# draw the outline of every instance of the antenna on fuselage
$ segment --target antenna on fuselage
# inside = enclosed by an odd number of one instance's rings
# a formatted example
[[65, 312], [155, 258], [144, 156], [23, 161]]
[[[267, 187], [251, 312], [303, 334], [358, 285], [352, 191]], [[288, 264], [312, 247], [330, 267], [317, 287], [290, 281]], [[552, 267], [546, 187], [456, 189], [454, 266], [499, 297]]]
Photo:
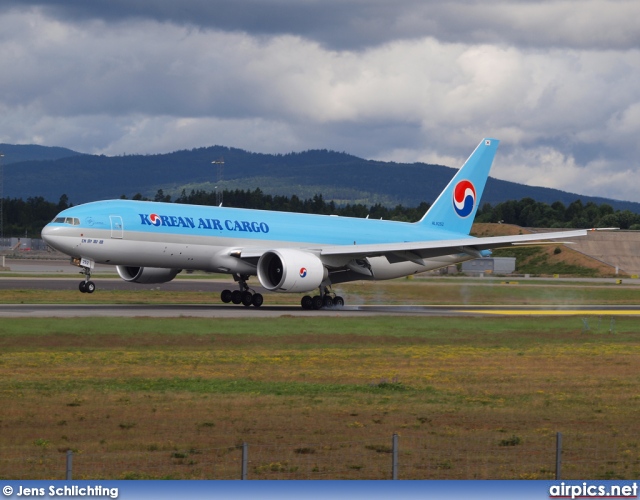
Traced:
[[223, 191], [220, 185], [223, 179], [224, 163], [224, 158], [220, 157], [219, 159], [212, 162], [212, 164], [217, 165], [217, 185], [215, 186], [216, 204], [221, 207], [223, 203]]

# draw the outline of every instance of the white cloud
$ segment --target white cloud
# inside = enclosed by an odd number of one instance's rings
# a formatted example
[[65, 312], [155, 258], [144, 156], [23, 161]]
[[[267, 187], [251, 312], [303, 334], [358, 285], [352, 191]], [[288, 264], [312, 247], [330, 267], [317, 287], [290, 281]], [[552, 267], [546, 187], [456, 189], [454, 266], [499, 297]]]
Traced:
[[162, 153], [213, 145], [233, 147], [266, 153], [278, 153], [292, 151], [298, 143], [295, 134], [288, 125], [280, 122], [270, 122], [260, 119], [177, 118], [164, 116], [151, 118], [141, 116], [133, 117], [124, 128], [123, 134], [105, 148], [95, 153], [110, 155], [138, 153]]
[[[85, 12], [80, 23], [39, 7], [11, 9], [0, 15], [0, 140], [4, 142], [34, 142], [105, 154], [152, 153], [219, 144], [261, 152], [285, 152], [315, 148], [336, 149], [369, 158], [461, 165], [482, 137], [491, 136], [502, 140], [494, 170], [495, 177], [586, 194], [640, 200], [624, 180], [638, 175], [640, 112], [640, 50], [627, 47], [637, 36], [628, 17], [636, 13], [636, 3], [620, 1], [613, 10], [608, 2], [592, 0], [579, 9], [571, 1], [514, 4], [507, 2], [465, 2], [458, 18], [449, 4], [400, 2], [398, 14], [387, 20], [388, 10], [380, 2], [345, 21], [365, 32], [389, 22], [389, 31], [415, 33], [415, 37], [400, 37], [350, 49], [333, 48], [318, 34], [287, 32], [265, 35], [263, 30], [195, 29], [195, 23], [180, 23], [155, 20], [153, 15], [121, 18], [117, 21]], [[529, 41], [536, 29], [540, 37], [556, 38], [554, 43]], [[594, 25], [598, 16], [604, 28], [621, 23], [615, 34]], [[307, 9], [319, 8], [317, 2], [305, 2]], [[457, 36], [442, 35], [448, 25]], [[426, 29], [419, 31], [420, 21], [428, 21]], [[507, 26], [504, 38], [496, 35]]]

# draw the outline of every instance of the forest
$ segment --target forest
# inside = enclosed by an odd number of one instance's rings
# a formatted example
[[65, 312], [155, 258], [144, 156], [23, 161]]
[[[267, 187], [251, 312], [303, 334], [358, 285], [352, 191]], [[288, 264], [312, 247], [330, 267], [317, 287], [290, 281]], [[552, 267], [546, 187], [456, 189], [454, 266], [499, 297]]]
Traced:
[[[561, 201], [550, 204], [535, 201], [529, 197], [516, 201], [507, 201], [492, 205], [488, 203], [482, 204], [474, 221], [513, 224], [525, 227], [570, 228], [613, 227], [623, 229], [640, 230], [640, 215], [627, 210], [615, 210], [608, 204], [584, 203], [579, 199], [565, 206]], [[415, 207], [396, 206], [392, 208], [378, 204], [367, 206], [363, 204], [337, 204], [333, 201], [326, 201], [320, 193], [311, 198], [301, 199], [295, 195], [289, 196], [265, 194], [258, 188], [254, 190], [223, 190], [222, 197], [224, 206], [232, 207], [345, 216], [352, 217], [364, 217], [411, 222], [419, 220], [429, 208], [429, 204], [424, 202]], [[71, 206], [66, 195], [62, 195], [57, 203], [49, 202], [41, 197], [31, 197], [26, 200], [3, 198], [3, 232], [5, 237], [39, 237], [41, 229], [61, 211]], [[218, 193], [214, 191], [193, 190], [187, 194], [184, 190], [174, 201], [159, 188], [152, 201], [137, 193], [132, 199], [138, 200], [216, 206]]]

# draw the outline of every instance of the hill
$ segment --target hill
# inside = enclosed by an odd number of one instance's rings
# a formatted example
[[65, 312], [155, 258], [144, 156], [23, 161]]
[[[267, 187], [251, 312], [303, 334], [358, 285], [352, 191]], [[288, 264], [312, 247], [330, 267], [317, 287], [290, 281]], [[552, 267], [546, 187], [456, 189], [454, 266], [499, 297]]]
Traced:
[[58, 147], [51, 147], [36, 145], [15, 145], [0, 143], [0, 154], [4, 155], [2, 161], [3, 165], [28, 161], [41, 161], [56, 160], [69, 157], [82, 155], [82, 154], [66, 148]]
[[[4, 160], [4, 197], [24, 199], [39, 196], [55, 202], [65, 193], [74, 204], [123, 196], [131, 198], [137, 193], [152, 198], [159, 188], [175, 199], [183, 190], [200, 189], [211, 191], [215, 189], [254, 189], [258, 187], [265, 193], [309, 198], [319, 193], [327, 200], [333, 200], [337, 203], [353, 203], [416, 206], [424, 201], [432, 203], [457, 170], [445, 166], [420, 163], [406, 164], [365, 160], [349, 154], [323, 150], [274, 155], [248, 152], [240, 149], [217, 146], [153, 155], [132, 155], [111, 157], [81, 154], [62, 148], [44, 148], [40, 146], [13, 146], [17, 148], [31, 148], [29, 157], [26, 149], [15, 149], [3, 144]], [[580, 198], [583, 202], [608, 203], [615, 209], [640, 213], [640, 204], [581, 195], [548, 188], [535, 187], [489, 178], [481, 203], [492, 204], [529, 197], [541, 202], [550, 203], [557, 201], [568, 204]], [[217, 182], [217, 167], [211, 163], [222, 157], [224, 161], [223, 182]], [[45, 153], [53, 156], [43, 159]]]

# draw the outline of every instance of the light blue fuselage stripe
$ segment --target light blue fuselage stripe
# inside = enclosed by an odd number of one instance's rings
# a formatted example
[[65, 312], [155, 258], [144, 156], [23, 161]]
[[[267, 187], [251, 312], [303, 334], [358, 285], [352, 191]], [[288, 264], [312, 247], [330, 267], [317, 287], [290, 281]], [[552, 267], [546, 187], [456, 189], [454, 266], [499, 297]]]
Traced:
[[[330, 245], [345, 245], [402, 242], [427, 241], [464, 237], [468, 235], [420, 224], [368, 219], [244, 209], [147, 202], [128, 200], [113, 200], [102, 202], [94, 202], [67, 209], [60, 213], [58, 217], [75, 217], [80, 219], [80, 225], [75, 228], [88, 229], [112, 230], [113, 216], [121, 216], [125, 237], [128, 231], [155, 234], [205, 236], [254, 240], [258, 247], [262, 241], [281, 241]], [[52, 225], [66, 225], [54, 223]]]

